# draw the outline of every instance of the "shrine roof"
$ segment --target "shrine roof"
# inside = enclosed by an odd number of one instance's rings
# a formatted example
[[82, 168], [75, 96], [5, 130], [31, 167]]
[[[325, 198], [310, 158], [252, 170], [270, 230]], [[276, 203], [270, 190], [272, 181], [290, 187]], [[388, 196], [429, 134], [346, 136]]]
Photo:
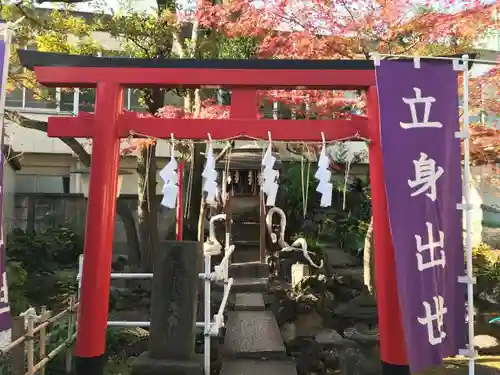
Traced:
[[133, 58], [111, 57], [100, 57], [44, 52], [20, 49], [18, 52], [20, 60], [23, 66], [32, 70], [36, 67], [99, 67], [142, 68], [182, 68], [191, 69], [195, 68], [206, 69], [249, 69], [256, 70], [260, 69], [325, 70], [374, 70], [374, 65], [372, 60], [294, 60], [260, 59], [241, 60], [225, 59], [202, 60], [192, 59], [149, 59]]
[[[263, 148], [253, 149], [249, 149], [235, 148], [230, 153], [226, 153], [221, 159], [217, 161], [216, 165], [216, 169], [222, 170], [227, 167], [231, 170], [260, 170], [262, 167]], [[276, 170], [281, 168], [280, 154], [276, 152], [271, 153], [276, 159], [274, 167]], [[229, 160], [229, 166], [226, 165]]]

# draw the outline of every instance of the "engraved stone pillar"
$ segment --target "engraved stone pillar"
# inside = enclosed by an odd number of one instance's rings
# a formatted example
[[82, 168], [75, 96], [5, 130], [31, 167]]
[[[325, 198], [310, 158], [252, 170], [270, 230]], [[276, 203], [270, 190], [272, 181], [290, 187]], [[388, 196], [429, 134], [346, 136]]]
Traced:
[[294, 287], [298, 285], [301, 281], [310, 276], [310, 266], [298, 263], [297, 263], [293, 265], [292, 265], [291, 269], [292, 277], [292, 286]]
[[202, 246], [199, 242], [177, 241], [167, 241], [163, 247], [157, 250], [154, 263], [152, 293], [149, 351], [140, 356], [133, 365], [133, 374], [150, 375], [162, 374], [177, 375], [197, 375], [203, 372], [202, 364], [194, 355], [196, 314], [198, 287], [198, 272], [202, 258]]

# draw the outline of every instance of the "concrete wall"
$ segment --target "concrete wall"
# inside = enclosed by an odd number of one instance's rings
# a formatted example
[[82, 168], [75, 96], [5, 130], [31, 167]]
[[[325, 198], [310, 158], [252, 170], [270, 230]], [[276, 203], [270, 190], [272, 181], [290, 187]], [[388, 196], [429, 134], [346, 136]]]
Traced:
[[496, 226], [500, 227], [500, 168], [492, 165], [482, 165], [478, 166], [474, 166], [470, 169], [479, 193], [483, 200], [483, 205], [486, 206], [484, 213], [484, 221], [487, 226]]
[[9, 233], [13, 226], [14, 220], [14, 196], [16, 189], [15, 183], [16, 181], [15, 176], [16, 172], [9, 163], [4, 163], [3, 170], [4, 175], [2, 193], [3, 191], [3, 206], [4, 228], [4, 233]]

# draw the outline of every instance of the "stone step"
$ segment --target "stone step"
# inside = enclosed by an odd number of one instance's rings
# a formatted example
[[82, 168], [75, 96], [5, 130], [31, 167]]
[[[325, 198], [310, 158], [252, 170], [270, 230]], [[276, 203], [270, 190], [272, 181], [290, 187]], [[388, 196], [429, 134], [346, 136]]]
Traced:
[[226, 326], [226, 334], [224, 342], [224, 351], [226, 358], [246, 358], [259, 359], [266, 358], [271, 359], [282, 358], [286, 358], [286, 351], [277, 322], [272, 312], [268, 311], [229, 311]]
[[235, 250], [232, 255], [231, 259], [233, 263], [238, 263], [255, 262], [260, 260], [260, 241], [233, 241], [232, 244], [235, 245]]
[[257, 239], [247, 240], [233, 240], [232, 243], [233, 244], [238, 248], [238, 247], [247, 249], [248, 248], [258, 248], [260, 245], [260, 241], [258, 237]]
[[231, 360], [223, 361], [220, 375], [297, 375], [296, 366], [293, 362], [286, 361], [266, 360], [254, 360], [246, 359], [244, 360]]
[[[235, 278], [233, 284], [231, 288], [231, 293], [262, 293], [267, 291], [268, 285], [268, 278]], [[213, 286], [215, 290], [223, 290], [224, 284], [221, 282], [214, 282]]]
[[232, 239], [234, 241], [245, 241], [258, 240], [260, 236], [260, 223], [256, 222], [236, 222], [231, 225]]
[[269, 266], [258, 261], [253, 262], [233, 263], [229, 266], [229, 276], [236, 278], [254, 278], [252, 277], [260, 278], [269, 277]]
[[237, 293], [235, 297], [235, 303], [234, 308], [238, 311], [265, 311], [265, 305], [263, 295], [260, 293]]

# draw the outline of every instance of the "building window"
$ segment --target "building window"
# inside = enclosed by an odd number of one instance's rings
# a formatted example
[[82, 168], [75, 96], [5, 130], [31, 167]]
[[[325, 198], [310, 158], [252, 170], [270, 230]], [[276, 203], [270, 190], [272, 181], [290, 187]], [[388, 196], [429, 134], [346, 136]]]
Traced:
[[38, 175], [27, 175], [17, 174], [16, 177], [16, 192], [21, 193], [69, 193], [69, 176], [60, 176]]
[[60, 111], [65, 112], [73, 112], [74, 108], [75, 96], [75, 90], [71, 89], [61, 89], [60, 92]]
[[57, 103], [55, 99], [56, 95], [56, 88], [49, 88], [40, 93], [40, 96], [36, 94], [32, 91], [25, 88], [25, 101], [24, 108], [45, 109], [57, 109]]
[[90, 89], [81, 89], [79, 93], [79, 111], [88, 112], [94, 112], [95, 107], [96, 93], [96, 89], [92, 88], [88, 88]]
[[6, 102], [6, 106], [9, 107], [22, 108], [24, 105], [24, 90], [19, 88], [17, 88], [8, 93], [7, 91]]
[[124, 91], [124, 108], [125, 108], [132, 111], [143, 112], [145, 109], [140, 103], [141, 94], [139, 89], [126, 88]]

